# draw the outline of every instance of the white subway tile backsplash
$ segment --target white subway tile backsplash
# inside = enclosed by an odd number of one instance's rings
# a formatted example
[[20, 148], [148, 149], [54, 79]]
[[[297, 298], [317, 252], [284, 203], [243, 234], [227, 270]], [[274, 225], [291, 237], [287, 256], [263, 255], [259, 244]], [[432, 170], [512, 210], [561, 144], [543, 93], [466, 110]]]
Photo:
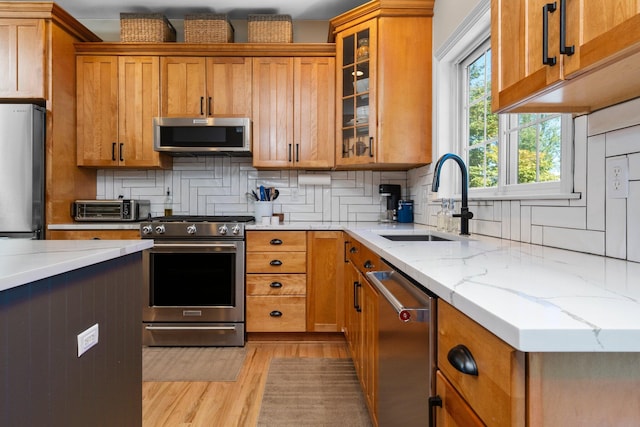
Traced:
[[635, 126], [626, 128], [615, 131], [609, 132], [606, 135], [606, 157], [624, 155], [628, 153], [640, 152], [640, 126]]
[[534, 206], [532, 209], [532, 224], [538, 225], [576, 229], [586, 229], [586, 209], [582, 207], [561, 207], [563, 208], [544, 206]]
[[[276, 187], [281, 192], [273, 211], [284, 212], [286, 221], [351, 221], [378, 221], [381, 201], [377, 191], [380, 183], [400, 184], [402, 188], [402, 198], [414, 199], [414, 218], [416, 222], [435, 226], [440, 203], [431, 192], [432, 170], [430, 165], [406, 171], [337, 171], [255, 170], [249, 157], [192, 157], [174, 159], [173, 169], [169, 171], [107, 169], [98, 171], [96, 190], [99, 199], [123, 198], [150, 199], [152, 215], [162, 214], [167, 186], [172, 190], [174, 213], [200, 215], [253, 215], [253, 204], [244, 193], [263, 185]], [[470, 210], [475, 214], [470, 224], [472, 234], [479, 234], [536, 244], [598, 254], [640, 262], [640, 222], [636, 220], [640, 211], [640, 114], [640, 99], [574, 119], [574, 192], [582, 194], [580, 199], [529, 199], [504, 201], [470, 200]], [[629, 160], [629, 197], [625, 199], [605, 199], [605, 158], [625, 154]], [[298, 174], [331, 174], [331, 185], [298, 185]]]
[[605, 165], [604, 161], [605, 155], [605, 135], [598, 135], [587, 139], [587, 167], [585, 171], [589, 170], [589, 174], [585, 178], [587, 185], [586, 189], [581, 191], [585, 194], [587, 213], [587, 229], [604, 231], [605, 223], [604, 207], [605, 191]]
[[629, 196], [627, 200], [627, 259], [631, 261], [640, 262], [640, 221], [637, 219], [640, 218], [640, 181], [633, 181], [629, 183]]
[[606, 199], [606, 256], [618, 258], [622, 259], [626, 259], [627, 233], [627, 226], [626, 222], [627, 216], [627, 199]]
[[575, 229], [552, 227], [543, 227], [543, 245], [575, 251], [579, 251], [599, 255], [604, 255], [605, 251], [605, 233], [603, 232], [580, 229]]

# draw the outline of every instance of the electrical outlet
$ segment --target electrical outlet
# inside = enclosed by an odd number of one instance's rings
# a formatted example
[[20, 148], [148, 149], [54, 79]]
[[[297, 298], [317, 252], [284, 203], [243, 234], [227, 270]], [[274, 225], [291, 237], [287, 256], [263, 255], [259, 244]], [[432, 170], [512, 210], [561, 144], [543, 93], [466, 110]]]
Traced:
[[616, 157], [606, 159], [606, 198], [628, 198], [628, 177], [629, 173], [628, 168], [628, 159], [626, 156]]
[[97, 323], [89, 328], [77, 335], [78, 349], [78, 358], [87, 351], [98, 343], [99, 333], [99, 327]]

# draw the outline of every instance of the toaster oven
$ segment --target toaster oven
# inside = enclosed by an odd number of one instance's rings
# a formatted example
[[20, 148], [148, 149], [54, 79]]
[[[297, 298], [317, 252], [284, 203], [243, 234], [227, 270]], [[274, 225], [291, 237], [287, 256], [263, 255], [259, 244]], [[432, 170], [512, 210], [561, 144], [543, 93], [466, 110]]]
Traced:
[[143, 220], [148, 218], [150, 214], [150, 200], [145, 200], [120, 199], [116, 200], [78, 200], [72, 203], [71, 212], [72, 218], [76, 221], [122, 222]]

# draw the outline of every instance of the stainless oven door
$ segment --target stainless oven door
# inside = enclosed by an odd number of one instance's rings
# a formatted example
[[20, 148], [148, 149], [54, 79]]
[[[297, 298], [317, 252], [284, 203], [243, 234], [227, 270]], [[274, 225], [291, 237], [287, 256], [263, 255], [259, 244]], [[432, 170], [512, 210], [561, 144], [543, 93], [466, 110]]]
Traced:
[[225, 241], [161, 242], [156, 241], [154, 247], [144, 252], [143, 322], [244, 322], [245, 299], [244, 282], [244, 241]]

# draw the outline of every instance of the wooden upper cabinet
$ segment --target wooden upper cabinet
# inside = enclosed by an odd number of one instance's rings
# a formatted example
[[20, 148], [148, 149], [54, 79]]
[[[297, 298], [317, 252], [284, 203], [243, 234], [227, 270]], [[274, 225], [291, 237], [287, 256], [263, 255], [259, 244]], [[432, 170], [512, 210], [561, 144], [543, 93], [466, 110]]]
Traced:
[[[553, 2], [542, 0], [492, 0], [492, 88], [493, 92], [492, 107], [495, 112], [589, 112], [640, 96], [640, 81], [636, 77], [640, 70], [640, 0], [600, 0], [594, 1], [564, 0]], [[546, 19], [546, 31], [542, 30]], [[545, 47], [548, 55], [543, 55]]]
[[293, 118], [294, 114], [293, 105], [293, 58], [287, 57], [265, 57], [253, 59], [253, 167], [272, 167], [285, 168], [290, 166], [293, 158]]
[[2, 18], [0, 22], [0, 56], [2, 60], [0, 64], [0, 98], [20, 98], [47, 99], [47, 88], [45, 83], [47, 76], [45, 42], [45, 19], [18, 19]]
[[337, 110], [336, 133], [336, 166], [344, 168], [384, 168], [407, 169], [431, 163], [432, 47], [432, 3], [411, 4], [399, 2], [396, 6], [391, 2], [372, 1], [331, 21], [331, 27], [335, 36], [337, 55], [336, 106]]
[[226, 116], [251, 117], [251, 87], [252, 59], [241, 57], [161, 57], [161, 112], [163, 117], [189, 117]]
[[635, 46], [635, 51], [639, 50], [640, 38], [640, 0], [592, 0], [588, 1], [564, 0], [566, 4], [566, 22], [567, 34], [566, 41], [568, 45], [576, 47], [573, 55], [563, 57], [565, 68], [565, 75], [570, 79], [572, 74], [578, 71], [595, 65], [599, 62]]
[[303, 168], [330, 168], [334, 166], [335, 132], [335, 58], [325, 57], [320, 58], [308, 57], [294, 58], [294, 139], [293, 166]]
[[[559, 13], [543, 12], [543, 7], [549, 2], [546, 0], [492, 0], [492, 23], [501, 18], [499, 27], [494, 25], [491, 36], [492, 52], [492, 85], [494, 93], [492, 100], [494, 110], [498, 110], [502, 104], [511, 103], [523, 96], [524, 91], [538, 92], [561, 79], [558, 54], [559, 38]], [[549, 61], [555, 61], [555, 65], [542, 64], [544, 40], [548, 49]], [[547, 41], [543, 39], [542, 25], [545, 14], [548, 21]]]
[[77, 89], [78, 151], [77, 162], [79, 166], [102, 167], [153, 167], [164, 168], [171, 167], [171, 158], [153, 150], [153, 117], [159, 116], [159, 63], [156, 57], [77, 56]]
[[253, 166], [259, 168], [331, 168], [334, 164], [334, 132], [335, 110], [334, 94], [335, 86], [335, 59], [331, 57], [268, 57], [254, 58], [253, 85]]
[[251, 117], [252, 95], [252, 59], [247, 57], [213, 57], [206, 59], [207, 79], [207, 107], [210, 115], [247, 117]]

